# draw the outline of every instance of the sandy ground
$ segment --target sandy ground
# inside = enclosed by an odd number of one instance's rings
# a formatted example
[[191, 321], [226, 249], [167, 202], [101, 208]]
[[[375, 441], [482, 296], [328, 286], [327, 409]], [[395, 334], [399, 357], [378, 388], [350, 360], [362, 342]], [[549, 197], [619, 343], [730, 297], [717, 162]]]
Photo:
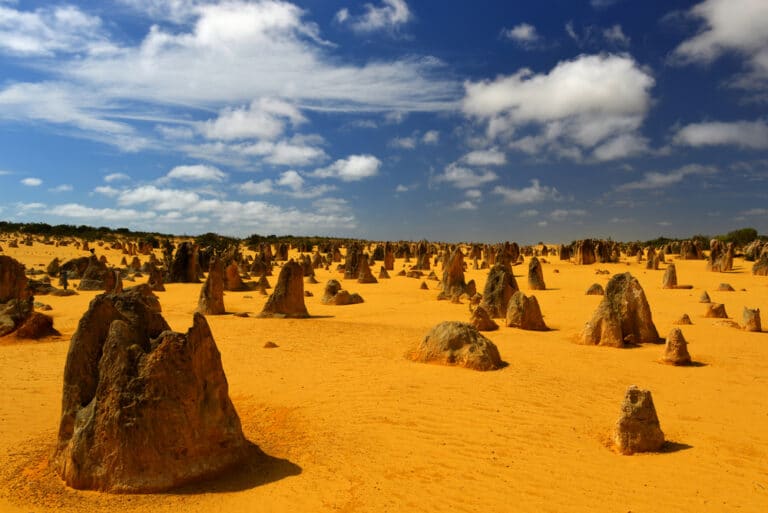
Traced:
[[[391, 278], [372, 285], [343, 280], [339, 272], [318, 270], [319, 284], [304, 286], [315, 294], [306, 300], [311, 320], [247, 319], [229, 315], [208, 318], [223, 359], [233, 401], [241, 417], [246, 436], [265, 453], [233, 472], [214, 481], [163, 494], [127, 496], [67, 489], [46, 465], [58, 428], [63, 368], [70, 337], [94, 293], [85, 291], [74, 297], [37, 297], [49, 305], [61, 337], [37, 342], [0, 341], [0, 382], [5, 390], [0, 401], [0, 511], [302, 512], [466, 511], [763, 512], [768, 510], [768, 333], [747, 333], [703, 316], [704, 306], [697, 301], [703, 289], [738, 322], [744, 305], [768, 312], [768, 278], [751, 276], [751, 264], [736, 259], [734, 273], [706, 273], [703, 261], [676, 261], [679, 284], [693, 284], [693, 290], [662, 290], [663, 270], [649, 271], [635, 261], [582, 267], [552, 259], [543, 265], [548, 290], [535, 292], [551, 331], [542, 333], [505, 328], [488, 334], [509, 366], [485, 373], [408, 361], [402, 356], [441, 320], [469, 320], [468, 306], [437, 300], [437, 282], [429, 281], [430, 291], [419, 290], [420, 280], [394, 276], [404, 263], [399, 259]], [[665, 337], [680, 314], [689, 313], [695, 325], [682, 327], [696, 366], [675, 367], [658, 364], [662, 345], [625, 349], [581, 346], [572, 342], [602, 298], [583, 295], [590, 283], [606, 283], [609, 276], [594, 274], [599, 267], [613, 273], [631, 271], [643, 284], [659, 333]], [[621, 457], [604, 444], [617, 418], [624, 392], [631, 383], [651, 390], [669, 446], [664, 453]], [[201, 285], [173, 284], [159, 295], [167, 322], [177, 331], [187, 331]], [[41, 245], [13, 249], [2, 244], [5, 253], [33, 268], [48, 263], [55, 254], [64, 259], [85, 254], [79, 250]], [[348, 290], [362, 294], [365, 304], [337, 307], [319, 303], [327, 279], [337, 277]], [[229, 312], [259, 313], [267, 297], [254, 292], [227, 292], [224, 301]], [[525, 265], [514, 268], [521, 289], [528, 294]], [[482, 291], [487, 271], [468, 271]], [[96, 248], [116, 265], [121, 254]], [[720, 282], [730, 282], [736, 292], [716, 292]], [[262, 347], [268, 340], [280, 345], [275, 350]]]

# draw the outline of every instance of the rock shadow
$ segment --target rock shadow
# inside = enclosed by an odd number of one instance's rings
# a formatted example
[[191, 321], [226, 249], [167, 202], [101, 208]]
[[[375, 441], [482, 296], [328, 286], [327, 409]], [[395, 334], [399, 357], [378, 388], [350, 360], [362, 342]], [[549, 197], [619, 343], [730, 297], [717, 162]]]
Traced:
[[300, 475], [303, 468], [288, 460], [271, 456], [262, 451], [257, 445], [250, 442], [244, 450], [247, 453], [243, 461], [217, 477], [196, 483], [185, 485], [162, 493], [166, 495], [191, 495], [211, 493], [222, 493], [243, 491], [278, 481], [288, 477]]
[[658, 452], [661, 453], [672, 453], [686, 450], [694, 448], [691, 445], [683, 443], [671, 441], [667, 440]]

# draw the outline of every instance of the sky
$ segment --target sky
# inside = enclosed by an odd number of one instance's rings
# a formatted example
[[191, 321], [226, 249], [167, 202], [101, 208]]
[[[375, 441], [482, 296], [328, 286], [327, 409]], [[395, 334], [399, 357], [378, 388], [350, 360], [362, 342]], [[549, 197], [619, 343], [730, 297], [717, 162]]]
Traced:
[[0, 220], [100, 226], [193, 235], [211, 231], [228, 235], [323, 235], [385, 240], [564, 242], [589, 236], [631, 240], [723, 233], [746, 226], [768, 234], [768, 2], [764, 0], [550, 0], [528, 1], [490, 0], [293, 0], [85, 0], [81, 2], [0, 0]]

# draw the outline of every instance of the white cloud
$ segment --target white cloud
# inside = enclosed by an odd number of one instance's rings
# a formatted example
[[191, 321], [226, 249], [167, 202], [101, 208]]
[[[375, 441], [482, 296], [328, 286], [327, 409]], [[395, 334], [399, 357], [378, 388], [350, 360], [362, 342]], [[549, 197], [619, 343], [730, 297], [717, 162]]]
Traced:
[[31, 177], [29, 178], [25, 178], [20, 181], [21, 184], [32, 187], [40, 186], [43, 182], [42, 180], [38, 178]]
[[539, 211], [535, 209], [528, 209], [524, 210], [519, 213], [519, 217], [524, 218], [528, 218], [535, 217], [539, 215]]
[[98, 17], [89, 15], [72, 5], [39, 8], [33, 11], [23, 11], [0, 5], [0, 52], [23, 56], [42, 56], [49, 57], [59, 53], [78, 53], [83, 52], [92, 53], [109, 52], [115, 50], [106, 41], [102, 31], [102, 22]]
[[119, 173], [114, 173], [108, 174], [104, 177], [104, 181], [108, 183], [110, 183], [118, 181], [123, 181], [130, 180], [130, 176], [126, 175], [128, 174], [117, 172]]
[[194, 139], [195, 133], [190, 127], [180, 126], [157, 125], [155, 129], [164, 139], [171, 140], [185, 140]]
[[623, 30], [620, 24], [615, 24], [611, 27], [603, 30], [603, 36], [607, 42], [621, 46], [625, 47], [630, 45], [631, 40], [623, 31]]
[[273, 192], [273, 184], [271, 179], [265, 179], [258, 182], [255, 182], [251, 180], [242, 184], [238, 188], [239, 192], [244, 194], [255, 195], [262, 195], [269, 194]]
[[48, 189], [50, 193], [51, 192], [58, 193], [65, 192], [69, 192], [73, 191], [73, 186], [70, 184], [62, 184], [55, 187]]
[[408, 192], [410, 189], [410, 187], [402, 184], [398, 184], [395, 189], [395, 192], [400, 193], [404, 192]]
[[262, 98], [252, 102], [248, 108], [224, 108], [215, 120], [210, 120], [200, 125], [200, 129], [207, 139], [228, 140], [247, 139], [252, 138], [272, 140], [280, 136], [285, 129], [285, 120], [289, 120], [294, 127], [307, 121], [306, 119], [294, 105], [278, 99]]
[[652, 172], [645, 173], [642, 180], [629, 182], [616, 187], [616, 191], [648, 190], [664, 188], [682, 182], [687, 176], [698, 175], [711, 175], [718, 172], [717, 168], [710, 166], [705, 166], [697, 164], [691, 164], [679, 168], [668, 173]]
[[304, 180], [299, 174], [299, 173], [293, 170], [289, 170], [282, 173], [276, 184], [284, 186], [291, 188], [295, 191], [301, 190], [304, 184]]
[[370, 3], [365, 4], [365, 12], [359, 16], [351, 15], [348, 9], [344, 8], [337, 12], [335, 18], [336, 21], [343, 24], [349, 24], [352, 29], [357, 32], [371, 32], [383, 30], [393, 31], [412, 20], [413, 16], [405, 0], [382, 0], [380, 6], [376, 6]]
[[465, 196], [470, 199], [474, 199], [476, 200], [482, 198], [482, 191], [477, 189], [470, 189], [465, 191]]
[[582, 209], [556, 209], [550, 213], [550, 218], [556, 222], [560, 222], [568, 220], [579, 217], [583, 217], [587, 215], [587, 211]]
[[209, 3], [212, 0], [117, 0], [118, 2], [129, 6], [139, 12], [144, 14], [153, 21], [160, 20], [166, 20], [176, 23], [182, 23], [188, 21], [194, 17], [199, 6]]
[[125, 206], [129, 206], [142, 204], [146, 204], [151, 208], [159, 210], [180, 210], [198, 208], [203, 202], [202, 198], [195, 192], [177, 189], [171, 189], [159, 188], [153, 185], [145, 185], [139, 187], [122, 191], [117, 198], [118, 204]]
[[492, 165], [496, 166], [503, 165], [507, 162], [505, 153], [502, 152], [494, 148], [495, 149], [481, 150], [473, 151], [463, 156], [461, 160], [469, 165], [482, 166], [487, 166]]
[[361, 65], [346, 64], [330, 53], [332, 46], [320, 38], [317, 25], [304, 20], [305, 11], [288, 2], [274, 0], [258, 2], [235, 1], [201, 5], [194, 10], [194, 23], [191, 30], [166, 31], [159, 24], [154, 26], [139, 45], [125, 47], [116, 55], [61, 62], [60, 73], [111, 96], [171, 105], [222, 106], [249, 102], [256, 98], [275, 98], [307, 108], [327, 108], [351, 110], [444, 110], [452, 107], [457, 90], [455, 82], [436, 79], [435, 72], [443, 66], [435, 58], [413, 56], [395, 61], [377, 60]]
[[694, 62], [709, 63], [727, 52], [734, 52], [745, 57], [749, 71], [735, 82], [735, 85], [748, 88], [765, 87], [768, 83], [768, 3], [763, 0], [706, 0], [691, 8], [687, 14], [693, 18], [700, 19], [703, 23], [701, 30], [694, 36], [682, 42], [672, 53], [673, 61], [685, 64]]
[[673, 139], [675, 144], [685, 145], [697, 147], [715, 145], [730, 145], [752, 149], [768, 149], [768, 124], [762, 120], [752, 122], [748, 121], [726, 122], [706, 122], [689, 124], [678, 130]]
[[436, 130], [428, 130], [423, 134], [422, 139], [423, 144], [438, 144], [440, 136], [440, 132]]
[[443, 173], [435, 176], [434, 179], [437, 182], [447, 182], [457, 188], [464, 189], [473, 189], [490, 182], [494, 181], [498, 179], [498, 175], [492, 171], [488, 170], [482, 171], [475, 171], [469, 168], [460, 165], [456, 163], [451, 163], [445, 168]]
[[521, 23], [510, 29], [502, 29], [502, 36], [513, 41], [524, 48], [529, 48], [535, 45], [541, 39], [536, 29], [533, 25], [526, 23]]
[[111, 197], [115, 197], [120, 194], [120, 190], [109, 186], [96, 186], [93, 192], [106, 196]]
[[52, 207], [49, 211], [51, 215], [69, 218], [90, 219], [94, 221], [102, 220], [103, 221], [150, 220], [155, 219], [156, 213], [149, 211], [139, 211], [131, 209], [94, 208], [75, 203], [70, 203]]
[[381, 165], [381, 161], [373, 155], [352, 155], [345, 159], [340, 159], [327, 167], [315, 170], [312, 175], [321, 178], [336, 178], [346, 182], [357, 181], [377, 175]]
[[161, 183], [167, 182], [173, 180], [188, 182], [215, 182], [220, 183], [226, 180], [227, 174], [223, 172], [219, 169], [213, 166], [200, 164], [194, 165], [183, 165], [174, 167], [167, 175], [160, 180]]
[[741, 215], [748, 216], [768, 216], [768, 209], [764, 208], [753, 208], [748, 210], [741, 212]]
[[392, 139], [389, 143], [389, 145], [396, 148], [405, 149], [414, 149], [416, 146], [416, 140], [412, 137], [397, 137]]
[[[650, 92], [655, 80], [630, 57], [625, 55], [583, 55], [573, 60], [561, 62], [547, 74], [536, 74], [525, 68], [512, 75], [499, 77], [492, 81], [470, 82], [465, 83], [466, 94], [463, 103], [463, 110], [468, 115], [487, 122], [487, 137], [491, 140], [501, 139], [509, 142], [510, 147], [533, 153], [548, 150], [562, 157], [579, 159], [584, 151], [592, 151], [623, 137], [624, 144], [615, 143], [610, 151], [603, 151], [598, 157], [620, 158], [627, 155], [617, 151], [623, 147], [630, 151], [636, 151], [642, 138], [638, 132], [651, 103]], [[515, 139], [516, 135], [524, 129], [534, 133]], [[635, 144], [625, 144], [631, 139]]]
[[339, 214], [348, 211], [348, 203], [345, 199], [339, 198], [322, 198], [314, 201], [312, 205], [317, 209], [318, 213], [326, 215], [331, 214]]
[[467, 200], [465, 200], [455, 205], [454, 208], [460, 210], [475, 210], [478, 208], [476, 204], [471, 201]]
[[556, 188], [541, 185], [539, 180], [533, 179], [530, 186], [519, 189], [515, 189], [502, 186], [497, 186], [493, 189], [493, 193], [501, 196], [504, 202], [510, 204], [526, 204], [535, 203], [559, 198], [559, 194]]

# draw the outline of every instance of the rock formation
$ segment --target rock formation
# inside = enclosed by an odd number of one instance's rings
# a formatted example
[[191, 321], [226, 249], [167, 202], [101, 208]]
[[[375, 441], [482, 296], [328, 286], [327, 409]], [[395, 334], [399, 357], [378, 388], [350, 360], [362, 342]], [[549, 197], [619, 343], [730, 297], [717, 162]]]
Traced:
[[14, 334], [18, 339], [31, 339], [35, 340], [49, 336], [57, 336], [61, 334], [53, 327], [53, 318], [45, 314], [38, 312], [31, 312], [31, 314], [23, 321]]
[[602, 296], [606, 294], [602, 285], [598, 283], [593, 283], [587, 290], [585, 293], [587, 295], [600, 295]]
[[745, 331], [760, 332], [762, 331], [761, 324], [760, 313], [760, 309], [750, 309], [744, 306], [742, 317], [742, 326]]
[[156, 268], [153, 267], [149, 273], [148, 284], [150, 286], [151, 290], [156, 292], [161, 291], [165, 291], [162, 272]]
[[289, 260], [282, 268], [276, 285], [272, 293], [269, 297], [260, 315], [262, 317], [280, 317], [303, 318], [309, 317], [304, 301], [303, 276], [303, 272], [301, 266], [293, 260]]
[[712, 318], [728, 318], [725, 308], [724, 304], [714, 303], [708, 303], [703, 317]]
[[668, 264], [662, 279], [662, 288], [667, 289], [673, 289], [677, 288], [677, 277], [675, 265], [672, 263]]
[[608, 282], [605, 295], [590, 321], [585, 326], [580, 338], [581, 343], [603, 345], [615, 347], [623, 347], [627, 344], [658, 343], [659, 339], [658, 333], [652, 319], [651, 311], [643, 290], [638, 280], [628, 273], [614, 275]]
[[169, 265], [165, 281], [167, 283], [199, 283], [200, 271], [198, 259], [198, 246], [189, 242], [182, 242], [178, 247], [172, 260]]
[[406, 356], [410, 359], [418, 362], [462, 366], [470, 369], [483, 371], [500, 369], [503, 365], [497, 347], [470, 324], [453, 321], [445, 321], [432, 328], [418, 346]]
[[243, 281], [240, 272], [239, 267], [233, 259], [226, 267], [223, 275], [224, 289], [228, 291], [243, 291], [248, 290], [248, 288]]
[[458, 246], [450, 255], [444, 270], [441, 285], [442, 290], [437, 297], [438, 300], [447, 300], [456, 296], [460, 296], [466, 292], [467, 286], [464, 275], [464, 254]]
[[196, 312], [205, 315], [222, 315], [226, 312], [224, 304], [224, 271], [223, 264], [218, 258], [213, 258], [210, 262], [210, 266], [208, 275], [201, 289], [199, 297], [198, 306]]
[[519, 328], [525, 330], [545, 331], [549, 329], [544, 322], [538, 302], [535, 296], [526, 296], [520, 291], [516, 291], [510, 299], [506, 315], [505, 326]]
[[499, 327], [497, 323], [491, 319], [486, 310], [481, 306], [477, 306], [471, 313], [469, 324], [471, 325], [479, 331], [493, 331], [498, 329]]
[[589, 265], [595, 263], [596, 261], [594, 242], [590, 239], [576, 241], [574, 251], [575, 263], [578, 265]]
[[72, 338], [65, 367], [61, 419], [56, 450], [51, 461], [53, 467], [70, 487], [116, 492], [156, 492], [216, 475], [241, 460], [248, 442], [243, 436], [239, 418], [228, 396], [228, 386], [218, 350], [205, 318], [195, 313], [192, 326], [186, 334], [172, 332], [160, 312], [160, 304], [147, 285], [139, 285], [120, 294], [102, 294], [92, 301]]
[[710, 297], [706, 291], [703, 291], [700, 296], [699, 298], [699, 302], [702, 303], [710, 303], [711, 301]]
[[358, 266], [358, 275], [357, 279], [358, 283], [368, 284], [373, 283], [378, 283], [378, 280], [373, 275], [370, 268], [369, 263], [368, 254], [360, 254], [358, 257], [359, 261]]
[[501, 264], [496, 264], [490, 269], [482, 297], [482, 304], [492, 318], [505, 318], [508, 304], [511, 297], [519, 288], [510, 268]]
[[687, 343], [680, 329], [678, 328], [673, 328], [670, 332], [667, 338], [665, 347], [661, 362], [668, 364], [679, 366], [684, 365], [689, 365], [691, 362], [691, 358], [688, 352]]
[[691, 325], [693, 324], [688, 314], [684, 314], [679, 318], [673, 322], [673, 324], [678, 325]]
[[380, 271], [378, 278], [379, 279], [390, 279], [390, 276], [385, 267], [386, 266], [381, 266]]
[[326, 284], [321, 301], [324, 304], [341, 306], [342, 305], [356, 304], [364, 302], [363, 298], [357, 293], [351, 293], [343, 289], [339, 281], [331, 278]]
[[621, 409], [621, 415], [616, 424], [613, 439], [614, 445], [619, 452], [626, 455], [641, 452], [651, 452], [660, 450], [665, 442], [664, 435], [661, 429], [650, 391], [641, 389], [633, 385], [627, 390]]
[[768, 255], [764, 252], [755, 263], [752, 268], [752, 274], [756, 276], [768, 276]]
[[528, 287], [532, 290], [545, 290], [546, 288], [543, 276], [543, 270], [540, 262], [538, 258], [534, 256], [531, 259], [529, 263], [528, 276]]
[[111, 272], [107, 269], [106, 265], [100, 261], [95, 256], [91, 256], [87, 267], [83, 273], [80, 282], [78, 286], [78, 290], [93, 291], [104, 291], [108, 288], [111, 290], [114, 286], [114, 277]]

